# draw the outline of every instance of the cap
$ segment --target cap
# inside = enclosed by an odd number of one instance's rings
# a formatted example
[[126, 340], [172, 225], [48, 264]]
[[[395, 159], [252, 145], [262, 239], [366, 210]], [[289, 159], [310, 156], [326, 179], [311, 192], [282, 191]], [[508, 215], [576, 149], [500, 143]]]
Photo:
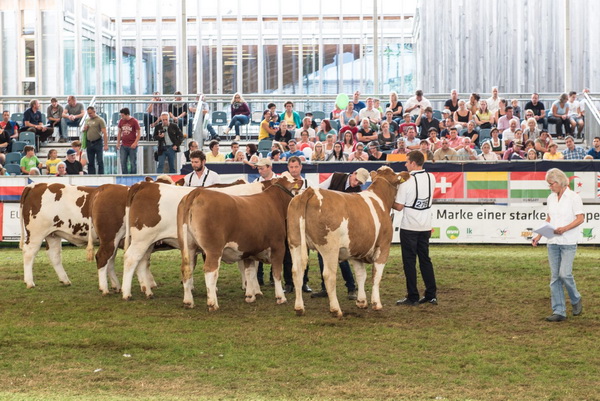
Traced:
[[449, 109], [445, 109], [440, 112], [443, 114], [451, 114], [451, 111]]
[[267, 158], [261, 158], [256, 164], [255, 162], [255, 166], [272, 166], [272, 160]]
[[369, 177], [369, 172], [364, 168], [360, 168], [356, 170], [356, 177], [358, 181], [362, 184], [365, 184], [367, 181]]
[[73, 149], [68, 149], [66, 153], [67, 155], [76, 154], [76, 151]]

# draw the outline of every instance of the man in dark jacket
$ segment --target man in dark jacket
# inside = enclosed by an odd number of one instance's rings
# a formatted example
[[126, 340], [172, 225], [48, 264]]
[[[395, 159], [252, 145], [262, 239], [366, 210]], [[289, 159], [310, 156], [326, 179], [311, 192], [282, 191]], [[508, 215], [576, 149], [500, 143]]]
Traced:
[[168, 165], [169, 167], [167, 173], [173, 174], [176, 173], [175, 161], [176, 155], [180, 150], [180, 146], [183, 141], [183, 134], [177, 124], [169, 122], [169, 115], [167, 112], [163, 112], [160, 117], [160, 123], [155, 128], [154, 135], [154, 139], [158, 141], [158, 148], [157, 152], [158, 158], [157, 174], [163, 174], [165, 158], [168, 158]]

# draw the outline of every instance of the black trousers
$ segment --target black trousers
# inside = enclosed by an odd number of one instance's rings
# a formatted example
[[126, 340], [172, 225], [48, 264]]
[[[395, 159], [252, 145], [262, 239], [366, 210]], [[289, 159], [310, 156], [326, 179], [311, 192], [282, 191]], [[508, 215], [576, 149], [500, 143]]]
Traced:
[[415, 231], [400, 229], [400, 237], [404, 270], [406, 279], [407, 293], [406, 297], [412, 301], [419, 301], [419, 291], [417, 285], [416, 260], [418, 256], [421, 275], [426, 288], [424, 295], [426, 299], [431, 299], [436, 298], [437, 291], [434, 270], [429, 254], [429, 240], [431, 235], [431, 231]]
[[[292, 271], [292, 259], [291, 255], [287, 241], [286, 242], [286, 246], [284, 258], [283, 263], [283, 280], [285, 285], [289, 285], [294, 286]], [[308, 284], [308, 264], [304, 274], [303, 280], [303, 284]]]
[[548, 120], [549, 123], [556, 124], [556, 130], [557, 136], [563, 136], [563, 130], [562, 132], [563, 125], [567, 136], [568, 135], [571, 135], [571, 129], [570, 118], [564, 119], [563, 119], [559, 117], [549, 117]]

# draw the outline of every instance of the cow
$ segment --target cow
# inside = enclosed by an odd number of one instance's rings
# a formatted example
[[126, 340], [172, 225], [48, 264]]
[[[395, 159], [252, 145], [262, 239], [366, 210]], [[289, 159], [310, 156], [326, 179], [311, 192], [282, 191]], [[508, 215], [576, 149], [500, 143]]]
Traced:
[[[123, 300], [132, 299], [131, 288], [134, 271], [141, 270], [137, 277], [150, 277], [148, 266], [150, 255], [158, 242], [173, 248], [179, 248], [179, 243], [177, 237], [177, 207], [184, 196], [196, 189], [195, 187], [168, 186], [163, 184], [140, 183], [138, 187], [129, 191], [127, 200], [126, 235], [122, 292]], [[217, 188], [204, 188], [208, 190], [241, 195], [247, 195], [259, 193], [271, 183], [266, 181], [258, 183], [235, 185]], [[140, 283], [141, 287], [147, 298], [153, 297], [152, 282], [147, 278], [148, 283]]]
[[[20, 220], [21, 232], [20, 247], [23, 251], [24, 279], [27, 288], [36, 287], [33, 278], [33, 263], [43, 241], [46, 240], [49, 258], [61, 282], [65, 285], [72, 285], [62, 264], [61, 251], [61, 240], [63, 239], [77, 246], [82, 246], [86, 244], [91, 225], [90, 214], [90, 199], [96, 188], [91, 187], [66, 185], [61, 183], [39, 183], [26, 186], [21, 196], [20, 203]], [[95, 236], [95, 232], [89, 235]]]
[[256, 277], [256, 260], [272, 264], [276, 300], [279, 305], [286, 302], [281, 282], [282, 265], [285, 252], [286, 228], [285, 222], [288, 206], [294, 195], [302, 186], [303, 181], [282, 177], [271, 181], [272, 185], [261, 193], [247, 196], [234, 196], [224, 193], [199, 188], [184, 197], [179, 205], [177, 213], [177, 223], [179, 244], [182, 256], [181, 270], [184, 289], [184, 307], [194, 308], [193, 291], [193, 268], [195, 267], [197, 250], [205, 255], [204, 268], [207, 293], [207, 304], [210, 311], [215, 311], [219, 309], [216, 291], [220, 262], [230, 263], [244, 261], [247, 282], [246, 293], [246, 302], [253, 302], [260, 291]]
[[364, 263], [373, 263], [373, 286], [371, 300], [373, 310], [382, 310], [379, 291], [379, 285], [389, 253], [393, 231], [390, 213], [399, 185], [409, 177], [407, 171], [396, 175], [391, 168], [385, 166], [371, 172], [372, 183], [367, 190], [359, 193], [345, 193], [311, 187], [290, 202], [287, 221], [288, 241], [293, 263], [292, 272], [296, 290], [295, 311], [299, 316], [305, 313], [301, 289], [304, 270], [307, 264], [308, 248], [316, 250], [323, 256], [324, 268], [323, 275], [330, 303], [330, 312], [337, 317], [343, 316], [336, 294], [336, 272], [339, 260], [349, 260], [355, 270], [358, 286], [357, 306], [364, 309], [368, 306], [365, 289], [366, 273]]

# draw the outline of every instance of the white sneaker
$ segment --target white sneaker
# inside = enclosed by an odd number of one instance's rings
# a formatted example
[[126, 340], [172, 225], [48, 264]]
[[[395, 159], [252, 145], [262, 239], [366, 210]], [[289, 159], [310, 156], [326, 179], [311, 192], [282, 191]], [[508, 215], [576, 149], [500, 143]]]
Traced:
[[241, 139], [239, 135], [235, 137], [234, 140], [235, 142], [239, 142]]
[[230, 128], [228, 127], [224, 130], [224, 134], [227, 135], [228, 135], [229, 131], [230, 133]]

